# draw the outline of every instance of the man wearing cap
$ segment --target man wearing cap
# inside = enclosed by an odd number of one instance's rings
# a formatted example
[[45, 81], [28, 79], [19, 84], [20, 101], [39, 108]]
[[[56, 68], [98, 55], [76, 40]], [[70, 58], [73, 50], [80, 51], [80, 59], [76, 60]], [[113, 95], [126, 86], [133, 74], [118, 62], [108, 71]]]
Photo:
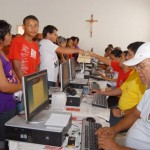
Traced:
[[[144, 44], [140, 46], [135, 55], [134, 58], [131, 59], [123, 63], [126, 65], [131, 66], [135, 66], [135, 67], [139, 73], [141, 79], [146, 81], [144, 82], [148, 84], [148, 87], [144, 94], [143, 98], [131, 114], [125, 117], [124, 119], [114, 126], [109, 128], [107, 127], [98, 129], [97, 133], [98, 135], [98, 142], [99, 148], [101, 148], [105, 150], [123, 150], [142, 149], [146, 150], [150, 149], [150, 42], [148, 43], [144, 43]], [[130, 128], [127, 133], [125, 142], [125, 146], [121, 146], [116, 143], [114, 139], [115, 135], [120, 131], [128, 129], [129, 128]]]

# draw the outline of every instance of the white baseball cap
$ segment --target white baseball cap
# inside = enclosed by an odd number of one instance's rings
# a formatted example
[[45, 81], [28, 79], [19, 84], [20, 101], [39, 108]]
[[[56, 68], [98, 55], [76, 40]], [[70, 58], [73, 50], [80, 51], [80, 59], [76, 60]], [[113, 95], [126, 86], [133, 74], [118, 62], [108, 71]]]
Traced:
[[142, 44], [138, 49], [136, 53], [133, 58], [124, 62], [125, 65], [129, 66], [133, 66], [138, 64], [147, 58], [150, 58], [150, 42], [145, 42], [147, 43]]

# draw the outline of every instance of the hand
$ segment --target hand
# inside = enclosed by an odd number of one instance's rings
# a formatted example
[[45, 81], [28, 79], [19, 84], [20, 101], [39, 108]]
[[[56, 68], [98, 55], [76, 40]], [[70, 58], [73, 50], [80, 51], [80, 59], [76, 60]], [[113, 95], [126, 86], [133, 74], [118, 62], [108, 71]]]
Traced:
[[87, 52], [89, 56], [90, 55], [92, 57], [96, 58], [96, 54], [94, 52], [90, 51]]
[[114, 127], [106, 127], [102, 128], [99, 128], [96, 133], [98, 136], [99, 137], [104, 136], [115, 137], [116, 134], [113, 128]]
[[104, 93], [100, 90], [97, 90], [95, 89], [90, 92], [93, 93], [103, 94]]
[[98, 138], [98, 147], [99, 149], [110, 150], [117, 150], [121, 147], [115, 142], [114, 138], [106, 136], [102, 136]]
[[83, 50], [80, 49], [79, 52], [81, 55], [85, 55], [87, 52]]
[[99, 71], [98, 72], [100, 77], [101, 76], [103, 78], [105, 78], [105, 76], [103, 75], [104, 74]]
[[113, 116], [118, 117], [122, 117], [121, 112], [122, 111], [118, 108], [113, 108], [112, 111]]

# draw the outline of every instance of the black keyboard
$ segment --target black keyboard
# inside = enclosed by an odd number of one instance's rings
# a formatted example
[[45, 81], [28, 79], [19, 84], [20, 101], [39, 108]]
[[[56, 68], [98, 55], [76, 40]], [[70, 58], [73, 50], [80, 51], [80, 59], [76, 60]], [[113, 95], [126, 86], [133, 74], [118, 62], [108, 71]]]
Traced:
[[102, 125], [98, 123], [87, 121], [85, 120], [87, 119], [83, 119], [82, 123], [82, 127], [81, 140], [81, 150], [98, 150], [98, 144], [97, 135], [95, 134], [97, 130], [97, 129], [102, 127]]
[[100, 90], [100, 87], [98, 83], [94, 82], [92, 82], [91, 85], [91, 90]]
[[104, 81], [106, 80], [101, 78], [101, 77], [93, 75], [89, 75], [89, 78], [95, 79], [95, 80], [100, 81]]
[[106, 95], [102, 95], [100, 94], [94, 93], [92, 101], [92, 105], [95, 106], [102, 107], [103, 108], [107, 108], [108, 107], [108, 103], [107, 100]]

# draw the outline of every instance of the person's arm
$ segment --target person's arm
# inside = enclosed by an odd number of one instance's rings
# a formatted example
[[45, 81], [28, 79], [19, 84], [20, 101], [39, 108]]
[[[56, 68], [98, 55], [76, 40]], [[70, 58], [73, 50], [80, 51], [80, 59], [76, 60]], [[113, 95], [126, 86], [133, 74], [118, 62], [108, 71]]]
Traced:
[[101, 73], [98, 74], [103, 78], [101, 79], [104, 79], [108, 81], [116, 82], [117, 80], [117, 79], [106, 77], [108, 76], [105, 76]]
[[133, 108], [122, 111], [121, 109], [117, 108], [112, 109], [112, 112], [115, 117], [121, 117], [126, 116], [133, 112], [133, 111], [136, 107], [135, 105]]
[[17, 91], [22, 90], [22, 84], [18, 83], [20, 84], [9, 83], [8, 80], [7, 80], [5, 75], [4, 72], [1, 60], [0, 61], [0, 91], [6, 93], [13, 93]]
[[79, 53], [83, 55], [85, 54], [85, 51], [80, 49], [68, 48], [66, 48], [58, 47], [56, 50], [57, 53], [64, 54], [70, 54]]
[[117, 124], [116, 125], [112, 127], [115, 132], [117, 133], [124, 130], [129, 129], [138, 118], [140, 118], [140, 111], [135, 107], [133, 111]]
[[98, 136], [98, 137], [105, 136], [113, 137], [119, 132], [130, 128], [137, 119], [140, 118], [140, 111], [136, 108], [134, 108], [133, 112], [128, 115], [118, 123], [114, 126], [113, 127], [109, 127], [99, 128], [96, 133]]
[[98, 55], [97, 54], [93, 52], [89, 52], [90, 56], [95, 58], [99, 60], [99, 61], [104, 63], [110, 66], [111, 64], [111, 60], [105, 57]]
[[12, 64], [13, 62], [13, 68], [16, 74], [20, 81], [21, 83], [22, 81], [22, 76], [24, 75], [21, 69], [21, 62], [17, 60], [13, 60]]
[[118, 96], [122, 94], [122, 90], [119, 88], [117, 88], [109, 91], [105, 91], [103, 92], [99, 90], [92, 90], [93, 92], [97, 92], [96, 93], [105, 95], [110, 96]]

